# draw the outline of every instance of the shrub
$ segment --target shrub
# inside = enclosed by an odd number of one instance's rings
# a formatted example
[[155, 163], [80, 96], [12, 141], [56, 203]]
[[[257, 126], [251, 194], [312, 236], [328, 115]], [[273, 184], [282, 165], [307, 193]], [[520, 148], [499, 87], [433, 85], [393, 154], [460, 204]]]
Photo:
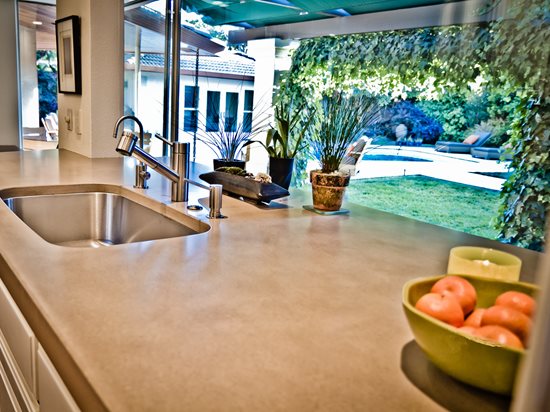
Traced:
[[57, 69], [55, 52], [43, 50], [38, 50], [36, 55], [37, 57], [37, 73], [39, 97], [39, 114], [40, 118], [44, 118], [48, 113], [57, 112], [58, 107], [57, 102]]
[[392, 140], [396, 141], [395, 130], [399, 124], [404, 124], [408, 129], [407, 137], [411, 137], [416, 140], [421, 138], [424, 143], [434, 144], [443, 131], [441, 124], [436, 120], [428, 116], [419, 108], [413, 103], [409, 101], [400, 101], [384, 109], [382, 115], [382, 120], [368, 129], [367, 134], [373, 136], [384, 136]]
[[480, 96], [473, 94], [468, 96], [458, 93], [446, 93], [438, 100], [431, 100], [419, 101], [417, 104], [424, 112], [438, 120], [443, 127], [442, 140], [461, 142], [464, 139], [466, 131], [483, 121], [487, 120], [489, 117], [487, 110], [487, 98], [486, 93]]
[[502, 119], [498, 118], [493, 118], [486, 121], [483, 121], [479, 124], [469, 129], [466, 133], [466, 135], [483, 133], [486, 132], [491, 132], [492, 134], [488, 141], [485, 144], [485, 146], [494, 147], [500, 147], [504, 145], [508, 140], [510, 136], [508, 134], [509, 125]]
[[478, 95], [474, 94], [464, 101], [463, 109], [465, 120], [465, 126], [469, 128], [473, 126], [489, 120], [490, 116], [488, 112], [488, 108], [489, 104], [488, 99], [488, 93], [484, 92], [482, 95]]
[[44, 71], [38, 70], [37, 74], [38, 78], [39, 102], [39, 114], [40, 118], [44, 118], [48, 113], [57, 112], [58, 107], [57, 102], [57, 77], [56, 73], [49, 71]]

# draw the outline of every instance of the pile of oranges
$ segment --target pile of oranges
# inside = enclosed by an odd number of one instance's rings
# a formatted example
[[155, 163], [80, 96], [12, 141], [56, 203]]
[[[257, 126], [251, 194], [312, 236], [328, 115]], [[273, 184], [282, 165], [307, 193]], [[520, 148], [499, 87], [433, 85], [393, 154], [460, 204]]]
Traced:
[[477, 294], [472, 284], [462, 277], [450, 275], [442, 278], [433, 285], [430, 292], [422, 296], [415, 305], [417, 309], [433, 317], [458, 328], [462, 332], [503, 345], [522, 349], [526, 347], [531, 328], [536, 305], [534, 299], [525, 293], [514, 291], [508, 291], [501, 294], [496, 298], [494, 305], [488, 308], [476, 308]]

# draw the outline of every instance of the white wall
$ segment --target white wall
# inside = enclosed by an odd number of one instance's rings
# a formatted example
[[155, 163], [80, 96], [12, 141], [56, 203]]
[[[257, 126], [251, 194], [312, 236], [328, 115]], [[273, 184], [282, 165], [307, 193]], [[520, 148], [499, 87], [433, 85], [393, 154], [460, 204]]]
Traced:
[[17, 9], [16, 0], [0, 0], [0, 108], [0, 123], [1, 127], [0, 138], [0, 145], [13, 146], [21, 147], [20, 127], [19, 90], [19, 82], [17, 62]]
[[[120, 156], [115, 152], [116, 142], [111, 136], [115, 122], [122, 115], [123, 95], [123, 0], [57, 0], [57, 19], [73, 15], [79, 16], [81, 24], [82, 95], [59, 94], [59, 147], [79, 153], [88, 157], [115, 157]], [[69, 110], [73, 110], [73, 119], [80, 112], [80, 135], [75, 124], [71, 132], [63, 120]]]
[[36, 62], [36, 30], [20, 26], [19, 29], [19, 43], [21, 82], [21, 93], [22, 123], [23, 127], [37, 127], [41, 126], [39, 116], [39, 103], [38, 80]]
[[[272, 103], [272, 99], [276, 58], [275, 53], [275, 39], [262, 39], [248, 42], [248, 49], [247, 54], [255, 60], [254, 107], [270, 107]], [[249, 156], [250, 160], [247, 165], [247, 170], [254, 173], [267, 171], [268, 155], [263, 147], [259, 145], [253, 145], [249, 147]], [[264, 132], [263, 136], [258, 136], [256, 140], [261, 140], [265, 141], [266, 134]]]

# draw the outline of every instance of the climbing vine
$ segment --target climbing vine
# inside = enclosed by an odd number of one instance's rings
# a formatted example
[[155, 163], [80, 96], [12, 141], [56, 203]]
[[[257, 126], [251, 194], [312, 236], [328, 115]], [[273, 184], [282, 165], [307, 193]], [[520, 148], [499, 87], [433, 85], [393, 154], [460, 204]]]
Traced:
[[[550, 128], [548, 81], [550, 30], [550, 0], [515, 0], [507, 11], [506, 17], [486, 24], [437, 27], [403, 31], [392, 31], [341, 36], [333, 36], [304, 40], [295, 52], [290, 71], [281, 84], [281, 92], [299, 99], [314, 100], [327, 88], [367, 90], [386, 102], [414, 95], [427, 100], [440, 100], [450, 93], [466, 94], [481, 89], [499, 97], [507, 105], [513, 120], [510, 141], [514, 154], [511, 166], [513, 173], [500, 193], [502, 202], [497, 224], [502, 241], [542, 251], [546, 218], [550, 205], [550, 160], [548, 155]], [[493, 0], [494, 7], [500, 0]]]

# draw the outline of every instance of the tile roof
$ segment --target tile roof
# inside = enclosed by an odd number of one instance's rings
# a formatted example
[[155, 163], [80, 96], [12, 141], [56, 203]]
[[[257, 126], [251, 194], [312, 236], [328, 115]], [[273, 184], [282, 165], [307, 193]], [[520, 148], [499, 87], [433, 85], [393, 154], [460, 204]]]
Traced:
[[[223, 58], [216, 56], [200, 56], [199, 61], [199, 71], [204, 72], [232, 74], [246, 76], [254, 76], [255, 72], [255, 64], [253, 60], [243, 57], [237, 57]], [[141, 54], [141, 65], [145, 67], [164, 67], [164, 56], [159, 54]], [[181, 70], [186, 70], [195, 71], [196, 57], [191, 55], [181, 55], [180, 66]], [[127, 53], [125, 56], [125, 63], [134, 64], [134, 55]]]

